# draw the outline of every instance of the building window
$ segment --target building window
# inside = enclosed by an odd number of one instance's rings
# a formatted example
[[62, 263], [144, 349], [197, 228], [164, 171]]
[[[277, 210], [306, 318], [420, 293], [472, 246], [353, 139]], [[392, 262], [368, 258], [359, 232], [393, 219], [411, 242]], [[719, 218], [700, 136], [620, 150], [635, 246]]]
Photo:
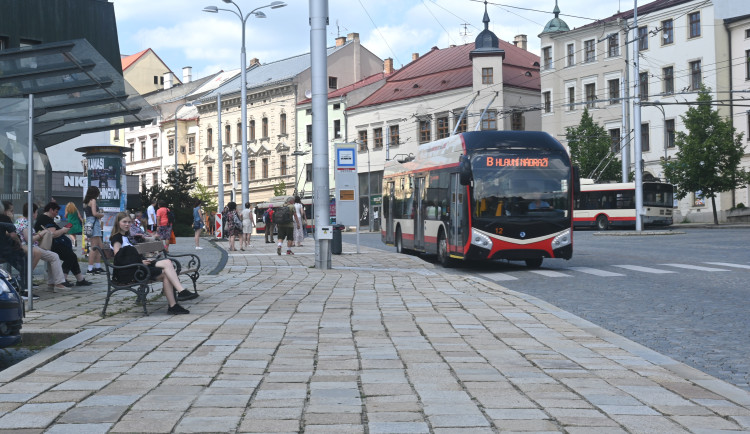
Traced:
[[262, 176], [264, 179], [269, 177], [268, 164], [268, 158], [264, 158], [263, 160], [262, 158]]
[[490, 68], [482, 68], [482, 84], [493, 84], [493, 68], [489, 67]]
[[611, 140], [611, 149], [613, 153], [619, 153], [620, 151], [620, 142], [621, 140], [620, 135], [620, 131], [619, 127], [614, 129], [610, 129], [609, 132]]
[[644, 123], [642, 124], [641, 125], [641, 138], [642, 152], [646, 152], [650, 150], [649, 135], [649, 125], [648, 123]]
[[281, 176], [286, 176], [287, 174], [287, 156], [285, 155], [281, 155], [280, 158], [280, 172]]
[[612, 34], [607, 38], [608, 48], [608, 57], [615, 57], [620, 55], [619, 44], [619, 34]]
[[225, 172], [224, 183], [230, 182], [231, 184], [231, 164], [227, 163], [226, 165], [225, 163]]
[[159, 76], [153, 76], [153, 79], [154, 85], [158, 85], [159, 83]]
[[191, 154], [195, 154], [195, 137], [193, 136], [189, 136], [188, 139], [188, 153]]
[[328, 76], [328, 85], [329, 89], [338, 89], [337, 82], [337, 77]]
[[143, 141], [141, 141], [141, 159], [144, 160], [147, 158], [146, 155], [146, 144], [145, 140]]
[[236, 128], [236, 136], [239, 142], [241, 141], [242, 133], [242, 125], [241, 123], [237, 123]]
[[620, 93], [620, 79], [614, 79], [608, 80], [609, 94], [609, 100], [610, 104], [615, 104], [619, 103]]
[[237, 162], [236, 173], [236, 179], [241, 181], [240, 182], [241, 184], [242, 177], [241, 162], [239, 161]]
[[158, 174], [159, 173], [155, 172], [153, 173], [152, 174], [152, 185], [155, 186], [158, 184]]
[[174, 155], [175, 147], [174, 139], [169, 139], [168, 142], [168, 154], [171, 155], [169, 156]]
[[674, 119], [667, 119], [665, 127], [666, 129], [667, 148], [671, 148], [675, 147], [675, 123]]
[[213, 133], [211, 128], [208, 128], [207, 131], [207, 141], [206, 146], [208, 149], [212, 149], [213, 145]]
[[251, 160], [249, 163], [249, 179], [251, 180], [255, 180], [256, 178], [256, 169], [255, 160]]
[[700, 16], [700, 12], [696, 12], [688, 14], [689, 22], [689, 38], [693, 38], [697, 37], [701, 35]]
[[419, 144], [427, 143], [431, 141], [431, 124], [429, 120], [419, 120]]
[[153, 138], [152, 141], [152, 157], [154, 158], [158, 157], [158, 140], [157, 138]]
[[269, 136], [269, 130], [268, 119], [269, 118], [266, 117], [262, 118], [262, 138], [266, 140]]
[[575, 64], [575, 53], [574, 44], [568, 44], [567, 47], [567, 66], [574, 66]]
[[522, 112], [514, 111], [511, 115], [511, 130], [517, 131], [521, 131], [525, 129], [523, 113]]
[[[454, 113], [454, 118], [458, 124], [454, 124], [454, 130], [458, 133], [466, 132], [468, 127], [466, 116], [460, 119], [460, 122], [458, 122], [462, 112], [462, 110], [456, 110]], [[458, 128], [455, 127], [458, 126]]]
[[208, 168], [207, 166], [207, 176], [206, 185], [212, 185], [213, 183], [213, 169], [210, 165]]
[[333, 128], [334, 138], [341, 138], [341, 121], [337, 119], [333, 121]]
[[689, 63], [690, 67], [691, 81], [691, 90], [699, 90], [701, 86], [702, 80], [701, 65], [701, 61], [694, 61]]
[[662, 80], [664, 88], [663, 90], [665, 94], [670, 94], [674, 93], [674, 70], [672, 66], [663, 68], [662, 73]]
[[546, 113], [550, 113], [551, 111], [551, 93], [552, 92], [548, 91], [547, 92], [543, 92], [543, 112]]
[[131, 152], [130, 153], [130, 160], [131, 162], [134, 161], [135, 157], [135, 144], [136, 143], [132, 142], [129, 144]]
[[437, 118], [436, 123], [437, 121], [437, 139], [447, 138], [450, 134], [450, 129], [449, 120], [448, 116], [442, 116]]
[[255, 141], [256, 139], [256, 135], [255, 120], [250, 120], [249, 123], [249, 136], [248, 140], [251, 141]]
[[114, 132], [114, 141], [119, 141], [120, 139], [120, 131], [119, 129], [115, 129]]
[[746, 72], [746, 80], [750, 80], [750, 50], [746, 50], [745, 54], [746, 54], [745, 66]]
[[595, 61], [595, 40], [591, 39], [584, 42], [584, 62], [587, 63]]
[[552, 69], [553, 65], [552, 60], [552, 48], [550, 47], [544, 47], [542, 50], [543, 69], [547, 70]]
[[388, 127], [389, 129], [389, 146], [398, 146], [399, 142], [399, 126], [397, 125], [392, 125]]
[[311, 124], [307, 124], [309, 125], [306, 125], [306, 143], [310, 144], [311, 142], [312, 144], [313, 136], [312, 126]]
[[359, 151], [364, 151], [368, 150], [367, 141], [367, 131], [365, 130], [360, 130], [362, 131], [358, 131], [359, 147]]
[[575, 108], [575, 88], [573, 87], [569, 87], [568, 90], [568, 110], [572, 112]]
[[648, 72], [640, 72], [639, 75], [639, 97], [644, 101], [648, 100], [649, 91], [648, 86]]
[[383, 129], [381, 128], [374, 128], [373, 131], [373, 135], [374, 149], [378, 149], [383, 147]]
[[639, 51], [643, 51], [648, 49], [648, 28], [645, 26], [638, 28], [638, 41]]
[[594, 108], [595, 107], [596, 95], [596, 88], [594, 83], [590, 83], [592, 84], [586, 84], [585, 87], [586, 103], [586, 107], [590, 108]]
[[340, 110], [340, 108], [341, 104], [339, 103], [335, 103], [335, 105], [334, 103], [332, 107], [333, 109], [334, 110]]
[[284, 135], [287, 134], [287, 118], [285, 113], [280, 114], [280, 134]]
[[481, 128], [483, 130], [497, 130], [497, 110], [487, 110], [482, 117]]
[[674, 35], [673, 20], [669, 19], [669, 20], [662, 21], [662, 45], [666, 45], [674, 43]]
[[225, 128], [225, 145], [227, 145], [231, 144], [231, 129], [230, 125], [226, 125]]

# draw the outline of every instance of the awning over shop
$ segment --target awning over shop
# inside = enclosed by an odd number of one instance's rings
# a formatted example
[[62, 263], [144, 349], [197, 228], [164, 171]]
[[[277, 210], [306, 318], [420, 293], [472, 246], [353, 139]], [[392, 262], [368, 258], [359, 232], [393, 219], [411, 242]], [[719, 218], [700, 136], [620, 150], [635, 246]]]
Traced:
[[[27, 98], [29, 94], [34, 94], [34, 134], [37, 147], [41, 151], [48, 147], [87, 133], [148, 124], [157, 116], [156, 112], [124, 79], [121, 72], [112, 67], [85, 39], [50, 43], [0, 51], [0, 98]], [[11, 126], [18, 122], [13, 114], [3, 111], [0, 106], [0, 131], [16, 130]], [[20, 130], [14, 131], [17, 141], [24, 142], [28, 131]]]

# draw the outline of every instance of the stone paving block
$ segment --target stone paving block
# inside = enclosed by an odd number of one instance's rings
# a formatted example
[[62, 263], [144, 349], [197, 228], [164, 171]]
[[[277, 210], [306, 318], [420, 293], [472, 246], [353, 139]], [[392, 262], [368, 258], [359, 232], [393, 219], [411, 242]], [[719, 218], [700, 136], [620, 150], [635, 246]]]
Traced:
[[716, 416], [672, 416], [671, 419], [683, 426], [692, 430], [738, 430], [742, 428], [739, 425], [729, 420]]
[[49, 391], [40, 394], [27, 402], [32, 403], [44, 403], [67, 402], [79, 402], [92, 394], [92, 391]]
[[300, 431], [300, 421], [296, 420], [275, 420], [249, 419], [245, 418], [241, 422], [237, 432], [248, 433], [279, 433], [283, 432], [296, 433]]
[[160, 395], [149, 393], [136, 402], [131, 408], [136, 412], [146, 410], [151, 410], [155, 411], [164, 410], [162, 411], [170, 410], [176, 412], [185, 411], [191, 404], [195, 400], [195, 396], [189, 395]]
[[485, 411], [490, 418], [497, 420], [497, 419], [524, 420], [539, 420], [550, 419], [550, 416], [543, 411], [535, 408], [528, 408], [526, 409], [517, 408], [513, 409], [486, 409]]
[[303, 418], [305, 422], [306, 427], [318, 425], [334, 424], [341, 425], [360, 425], [362, 422], [362, 415], [358, 413], [306, 413]]
[[489, 427], [490, 423], [483, 415], [461, 414], [454, 414], [450, 415], [437, 415], [429, 417], [429, 421], [432, 427], [441, 427], [445, 428], [452, 427]]
[[0, 417], [0, 430], [12, 430], [26, 428], [45, 428], [51, 424], [60, 414], [61, 412], [58, 411], [54, 412], [47, 411], [43, 412], [12, 412]]
[[324, 425], [305, 425], [305, 433], [315, 433], [326, 434], [333, 433], [352, 434], [365, 433], [365, 427], [360, 424], [336, 424], [328, 425], [322, 424]]
[[58, 421], [62, 423], [77, 424], [91, 424], [112, 423], [117, 422], [120, 418], [128, 409], [127, 405], [119, 406], [97, 406], [75, 407], [64, 413]]
[[614, 415], [613, 419], [625, 427], [626, 430], [633, 432], [674, 433], [686, 433], [690, 431], [680, 426], [668, 418], [660, 416], [641, 416], [619, 415]]
[[172, 431], [178, 420], [182, 417], [182, 413], [177, 411], [136, 411], [125, 414], [118, 423], [113, 426], [110, 432], [119, 433], [119, 432], [128, 433], [138, 432], [141, 433], [168, 433]]
[[188, 416], [184, 417], [174, 429], [174, 432], [181, 433], [194, 433], [199, 432], [203, 433], [208, 432], [231, 432], [236, 428], [240, 421], [241, 416], [226, 416], [216, 417], [202, 416], [204, 417]]
[[90, 434], [103, 434], [107, 433], [113, 424], [109, 423], [105, 423], [73, 424], [69, 424], [57, 423], [44, 432], [47, 434], [79, 434], [83, 433]]
[[427, 424], [423, 422], [380, 422], [376, 423], [368, 423], [368, 428], [370, 433], [428, 433], [429, 429]]
[[235, 407], [244, 408], [247, 404], [250, 398], [250, 394], [202, 394], [196, 398], [193, 396], [189, 397], [195, 401], [192, 404], [193, 407], [212, 407], [231, 408]]

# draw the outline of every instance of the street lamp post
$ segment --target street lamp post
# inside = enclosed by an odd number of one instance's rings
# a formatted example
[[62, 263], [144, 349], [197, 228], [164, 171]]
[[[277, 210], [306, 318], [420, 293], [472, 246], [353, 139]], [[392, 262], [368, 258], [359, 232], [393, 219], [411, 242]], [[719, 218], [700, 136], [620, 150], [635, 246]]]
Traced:
[[241, 63], [241, 129], [241, 145], [242, 149], [241, 174], [242, 204], [249, 202], [248, 183], [248, 166], [247, 143], [247, 110], [246, 75], [246, 68], [245, 27], [248, 18], [253, 15], [257, 18], [265, 18], [266, 16], [260, 9], [268, 8], [275, 9], [287, 6], [283, 1], [274, 1], [268, 4], [254, 9], [243, 16], [242, 11], [238, 5], [232, 0], [221, 0], [225, 3], [232, 4], [236, 7], [237, 11], [230, 9], [219, 8], [215, 6], [208, 6], [203, 9], [204, 12], [214, 13], [218, 13], [219, 10], [228, 11], [236, 15], [240, 19], [242, 28]]
[[190, 107], [194, 105], [190, 102], [179, 104], [175, 110], [174, 121], [175, 125], [174, 144], [174, 170], [176, 174], [178, 170], [178, 118], [177, 114], [180, 108], [185, 107]]
[[655, 107], [660, 110], [663, 116], [663, 128], [664, 132], [663, 136], [664, 144], [664, 160], [666, 161], [668, 157], [667, 153], [668, 147], [668, 134], [666, 122], [666, 118], [665, 111], [663, 106], [658, 99], [653, 102], [645, 102], [641, 104]]

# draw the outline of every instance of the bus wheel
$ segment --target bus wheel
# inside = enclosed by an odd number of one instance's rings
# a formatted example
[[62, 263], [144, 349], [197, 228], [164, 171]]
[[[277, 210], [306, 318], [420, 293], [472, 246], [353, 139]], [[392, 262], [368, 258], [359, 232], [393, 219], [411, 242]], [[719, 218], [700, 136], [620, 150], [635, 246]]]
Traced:
[[543, 260], [543, 258], [531, 258], [525, 260], [527, 267], [532, 268], [537, 268], [541, 267]]
[[453, 261], [450, 257], [448, 250], [448, 246], [445, 234], [441, 231], [438, 237], [438, 259], [441, 265], [446, 268], [449, 268], [453, 266]]
[[596, 226], [598, 230], [607, 230], [609, 225], [608, 220], [608, 218], [604, 215], [599, 215], [596, 220]]
[[401, 254], [405, 252], [403, 248], [403, 244], [401, 231], [399, 228], [396, 233], [395, 242], [396, 251]]

